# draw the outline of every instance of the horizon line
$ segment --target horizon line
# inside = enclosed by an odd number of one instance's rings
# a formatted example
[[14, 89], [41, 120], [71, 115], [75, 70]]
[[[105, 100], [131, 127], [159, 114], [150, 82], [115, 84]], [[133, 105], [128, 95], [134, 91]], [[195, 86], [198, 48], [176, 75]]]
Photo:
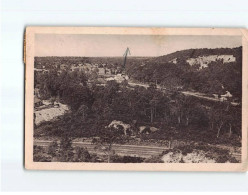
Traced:
[[[192, 49], [233, 49], [238, 48], [243, 46], [242, 44], [241, 46], [235, 47], [222, 47], [210, 48], [204, 47], [206, 48], [192, 48], [180, 50], [170, 53], [162, 55], [152, 56], [128, 56], [129, 58], [132, 57], [157, 57], [164, 56], [178, 52], [183, 51], [189, 50]], [[112, 57], [110, 58], [119, 57], [124, 57], [122, 56], [78, 56], [74, 55], [76, 56], [33, 56], [36, 57], [84, 57], [88, 58], [95, 57]]]

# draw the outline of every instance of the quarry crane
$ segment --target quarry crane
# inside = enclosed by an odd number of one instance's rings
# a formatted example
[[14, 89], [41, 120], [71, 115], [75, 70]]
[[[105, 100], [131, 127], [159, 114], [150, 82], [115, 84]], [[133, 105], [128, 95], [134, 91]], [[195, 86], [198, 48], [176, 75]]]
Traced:
[[128, 47], [127, 48], [124, 54], [123, 53], [124, 59], [123, 66], [123, 70], [125, 70], [125, 67], [128, 54], [131, 55], [130, 50]]

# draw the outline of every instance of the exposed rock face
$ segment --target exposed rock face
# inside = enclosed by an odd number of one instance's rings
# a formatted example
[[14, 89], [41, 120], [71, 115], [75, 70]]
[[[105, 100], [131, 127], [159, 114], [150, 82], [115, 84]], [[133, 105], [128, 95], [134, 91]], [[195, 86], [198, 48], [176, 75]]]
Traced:
[[193, 151], [192, 153], [188, 153], [187, 155], [183, 155], [183, 154], [179, 152], [175, 153], [171, 152], [168, 153], [163, 156], [162, 157], [162, 161], [164, 161], [164, 163], [182, 163], [180, 162], [189, 163], [216, 163], [216, 161], [212, 159], [206, 157], [203, 152], [197, 152]]
[[177, 64], [177, 58], [175, 58], [169, 61], [171, 63]]
[[190, 58], [187, 60], [186, 60], [191, 66], [196, 65], [200, 65], [199, 69], [205, 68], [208, 67], [208, 64], [214, 61], [223, 60], [223, 63], [228, 63], [237, 61], [236, 60], [236, 58], [232, 55], [210, 55], [208, 56], [202, 56], [195, 58]]
[[131, 130], [131, 126], [130, 125], [125, 123], [121, 121], [113, 120], [108, 126], [108, 127], [112, 127], [117, 128], [118, 126], [122, 126], [124, 131], [124, 134], [127, 135], [128, 131], [131, 131], [130, 128]]

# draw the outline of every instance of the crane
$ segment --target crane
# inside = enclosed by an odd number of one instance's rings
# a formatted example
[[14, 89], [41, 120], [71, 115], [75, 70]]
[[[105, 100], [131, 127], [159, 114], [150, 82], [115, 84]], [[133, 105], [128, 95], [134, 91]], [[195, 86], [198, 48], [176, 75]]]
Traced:
[[123, 70], [125, 70], [125, 67], [128, 54], [131, 55], [130, 50], [128, 47], [127, 48], [124, 54], [123, 53], [124, 59], [123, 66]]

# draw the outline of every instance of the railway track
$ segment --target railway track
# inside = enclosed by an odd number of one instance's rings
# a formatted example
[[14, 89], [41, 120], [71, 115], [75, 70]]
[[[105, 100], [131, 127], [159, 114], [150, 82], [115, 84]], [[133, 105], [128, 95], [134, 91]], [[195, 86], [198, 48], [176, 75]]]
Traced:
[[[148, 146], [128, 145], [113, 145], [113, 150], [114, 150], [116, 154], [123, 156], [135, 156], [144, 158], [148, 158], [155, 155], [159, 155], [165, 150], [170, 148], [166, 147], [162, 147]], [[72, 142], [72, 146], [75, 147], [83, 147], [87, 148], [88, 151], [92, 153], [105, 154], [102, 152], [100, 152], [95, 149], [95, 145], [90, 142]], [[52, 144], [52, 141], [40, 140], [34, 140], [34, 145], [45, 147], [48, 147], [51, 142]], [[235, 158], [240, 162], [241, 160], [241, 154], [235, 152], [231, 152], [231, 155]]]
[[[113, 145], [113, 150], [114, 150], [116, 154], [124, 156], [126, 155], [131, 156], [137, 156], [145, 158], [150, 157], [154, 155], [158, 155], [162, 153], [165, 150], [169, 148], [163, 147], [159, 147], [145, 146], [127, 145]], [[72, 145], [74, 147], [85, 147], [87, 148], [89, 152], [98, 152], [95, 150], [95, 146], [97, 145], [92, 144], [89, 142], [73, 142]], [[48, 147], [49, 145], [52, 141], [47, 141], [35, 140], [34, 143], [34, 145], [45, 147]]]

